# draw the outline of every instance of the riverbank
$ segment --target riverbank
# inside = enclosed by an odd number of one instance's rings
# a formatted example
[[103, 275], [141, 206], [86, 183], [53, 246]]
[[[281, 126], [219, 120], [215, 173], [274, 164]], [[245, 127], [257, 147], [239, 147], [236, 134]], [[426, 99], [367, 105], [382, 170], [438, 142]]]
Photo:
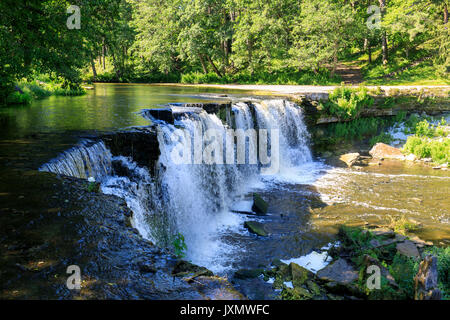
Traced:
[[[42, 99], [51, 96], [78, 96], [86, 94], [86, 90], [85, 87], [77, 85], [69, 85], [61, 81], [56, 81], [45, 78], [45, 82], [40, 80], [24, 81], [18, 82], [7, 95], [3, 105], [25, 105], [29, 104], [34, 100]], [[86, 87], [89, 89], [93, 89], [93, 87]]]

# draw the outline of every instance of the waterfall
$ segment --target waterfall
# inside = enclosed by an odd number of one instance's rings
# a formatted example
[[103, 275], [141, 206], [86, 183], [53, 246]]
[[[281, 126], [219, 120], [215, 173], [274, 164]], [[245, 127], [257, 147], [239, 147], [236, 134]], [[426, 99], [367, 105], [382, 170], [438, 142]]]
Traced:
[[[260, 163], [249, 164], [251, 149], [257, 150], [256, 142], [251, 139], [244, 139], [244, 144], [227, 144], [227, 141], [235, 141], [232, 129], [251, 130], [265, 129], [269, 131], [275, 129], [279, 132], [280, 174], [293, 174], [291, 170], [313, 161], [308, 145], [308, 133], [303, 121], [302, 110], [294, 104], [283, 100], [269, 100], [256, 103], [237, 102], [231, 105], [232, 116], [227, 115], [225, 120], [200, 108], [172, 107], [175, 122], [158, 121], [156, 127], [160, 153], [154, 176], [150, 174], [149, 169], [139, 166], [130, 158], [122, 156], [112, 157], [103, 142], [93, 143], [83, 143], [63, 153], [57, 158], [42, 166], [41, 170], [83, 178], [94, 176], [101, 184], [102, 192], [123, 197], [133, 212], [133, 225], [138, 229], [142, 236], [160, 245], [170, 247], [173, 237], [179, 233], [183, 234], [188, 248], [186, 258], [197, 264], [206, 266], [217, 273], [231, 266], [235, 250], [222, 240], [222, 236], [229, 230], [242, 230], [244, 216], [231, 212], [230, 208], [233, 202], [248, 194], [255, 184], [261, 183]], [[225, 162], [203, 163], [202, 153], [196, 154], [195, 147], [199, 145], [203, 151], [208, 145], [208, 140], [202, 139], [212, 129], [220, 135], [216, 142], [222, 142], [221, 157], [230, 152], [235, 156], [240, 152], [245, 153], [246, 164]], [[190, 154], [186, 163], [177, 163], [177, 156], [184, 156]]]
[[255, 104], [257, 123], [260, 129], [280, 129], [280, 148], [281, 170], [298, 166], [312, 161], [312, 157], [311, 152], [308, 146], [309, 134], [303, 120], [302, 110], [293, 103], [283, 100], [270, 100]]
[[43, 171], [52, 172], [58, 174], [86, 179], [90, 177], [95, 177], [96, 181], [100, 181], [111, 173], [112, 165], [111, 167], [112, 156], [110, 152], [102, 141], [95, 143], [89, 140], [85, 140], [78, 145], [64, 152], [56, 158], [41, 166], [38, 170]]

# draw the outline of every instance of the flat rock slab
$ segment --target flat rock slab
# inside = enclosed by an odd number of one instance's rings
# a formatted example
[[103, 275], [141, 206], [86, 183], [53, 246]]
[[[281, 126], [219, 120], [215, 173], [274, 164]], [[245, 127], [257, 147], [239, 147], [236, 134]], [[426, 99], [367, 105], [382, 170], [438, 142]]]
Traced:
[[411, 241], [408, 240], [402, 243], [397, 243], [397, 244], [396, 248], [398, 253], [402, 254], [408, 257], [420, 257], [420, 254], [415, 244]]
[[369, 231], [376, 236], [390, 237], [394, 237], [395, 235], [394, 231], [391, 230], [386, 228], [377, 228]]
[[319, 279], [331, 282], [335, 282], [340, 284], [347, 285], [357, 280], [359, 276], [357, 271], [344, 259], [341, 258], [326, 267], [322, 269], [317, 272], [317, 276]]
[[352, 167], [360, 158], [360, 154], [358, 153], [347, 153], [349, 154], [345, 154], [341, 155], [339, 159], [345, 163], [348, 167]]

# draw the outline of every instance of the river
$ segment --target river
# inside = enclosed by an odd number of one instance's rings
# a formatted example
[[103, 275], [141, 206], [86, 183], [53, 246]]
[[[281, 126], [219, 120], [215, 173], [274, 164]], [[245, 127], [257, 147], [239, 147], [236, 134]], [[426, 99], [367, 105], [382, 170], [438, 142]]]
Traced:
[[[257, 107], [257, 122], [262, 126], [279, 128], [287, 145], [280, 150], [286, 161], [278, 174], [269, 176], [256, 175], [236, 167], [232, 173], [226, 168], [188, 167], [175, 167], [168, 158], [159, 158], [166, 170], [159, 178], [164, 187], [166, 198], [158, 203], [151, 199], [152, 193], [147, 190], [144, 196], [138, 192], [143, 180], [148, 185], [154, 182], [128, 159], [112, 159], [136, 170], [138, 179], [134, 181], [111, 175], [102, 179], [102, 191], [126, 198], [128, 204], [134, 212], [135, 225], [143, 236], [158, 243], [158, 236], [154, 226], [144, 224], [159, 222], [158, 228], [167, 227], [165, 244], [170, 245], [167, 238], [179, 231], [186, 237], [188, 259], [222, 274], [244, 267], [251, 268], [269, 264], [275, 259], [297, 258], [325, 245], [332, 240], [340, 224], [360, 225], [389, 223], [391, 217], [404, 216], [413, 219], [423, 226], [417, 233], [421, 238], [448, 245], [450, 241], [450, 173], [412, 165], [402, 162], [386, 162], [380, 166], [370, 166], [360, 169], [334, 168], [311, 156], [307, 130], [302, 119], [301, 111], [281, 100], [266, 100]], [[248, 98], [252, 93], [236, 90], [206, 88], [113, 84], [96, 84], [95, 89], [80, 97], [52, 97], [33, 102], [30, 106], [0, 108], [0, 171], [15, 169], [38, 169], [81, 141], [105, 132], [111, 132], [132, 127], [148, 126], [152, 121], [142, 116], [140, 110], [158, 107], [170, 103], [186, 103], [219, 101]], [[259, 193], [269, 204], [269, 215], [261, 217], [249, 217], [232, 211], [248, 209], [253, 191]], [[269, 233], [269, 237], [258, 237], [248, 232], [242, 225], [248, 219], [264, 222]], [[217, 125], [215, 118], [205, 114], [198, 120], [186, 119], [177, 124], [189, 128], [201, 122], [205, 126]], [[160, 146], [171, 148], [169, 143], [161, 143], [164, 135], [176, 127], [168, 125], [160, 125]], [[148, 219], [156, 208], [163, 208], [165, 221]], [[245, 108], [236, 104], [232, 106], [245, 124]], [[220, 201], [225, 202], [218, 205], [217, 210], [213, 208]], [[286, 115], [283, 109], [293, 113]]]

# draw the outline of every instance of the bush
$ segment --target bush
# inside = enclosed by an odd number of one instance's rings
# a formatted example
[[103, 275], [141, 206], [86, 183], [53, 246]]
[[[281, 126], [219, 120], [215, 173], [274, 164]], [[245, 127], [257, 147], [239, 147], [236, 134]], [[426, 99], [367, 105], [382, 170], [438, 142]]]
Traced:
[[393, 140], [393, 139], [392, 135], [383, 132], [380, 135], [372, 137], [370, 140], [370, 145], [372, 146], [376, 144], [381, 142], [386, 144], [390, 144]]
[[403, 151], [407, 153], [411, 153], [415, 155], [419, 158], [432, 158], [433, 162], [440, 164], [446, 163], [450, 161], [450, 139], [442, 138], [438, 140], [434, 140], [426, 137], [420, 137], [416, 135], [408, 137], [406, 144], [403, 146]]
[[32, 99], [33, 99], [31, 95], [27, 92], [20, 93], [19, 91], [14, 91], [13, 93], [9, 94], [6, 100], [6, 103], [14, 105], [15, 104], [27, 104], [31, 103]]
[[330, 92], [329, 100], [322, 105], [323, 109], [326, 114], [338, 117], [340, 119], [352, 119], [357, 118], [361, 110], [365, 107], [369, 107], [373, 104], [374, 100], [368, 93], [368, 89], [364, 87], [361, 87], [357, 89], [342, 86], [337, 88], [331, 93]]

